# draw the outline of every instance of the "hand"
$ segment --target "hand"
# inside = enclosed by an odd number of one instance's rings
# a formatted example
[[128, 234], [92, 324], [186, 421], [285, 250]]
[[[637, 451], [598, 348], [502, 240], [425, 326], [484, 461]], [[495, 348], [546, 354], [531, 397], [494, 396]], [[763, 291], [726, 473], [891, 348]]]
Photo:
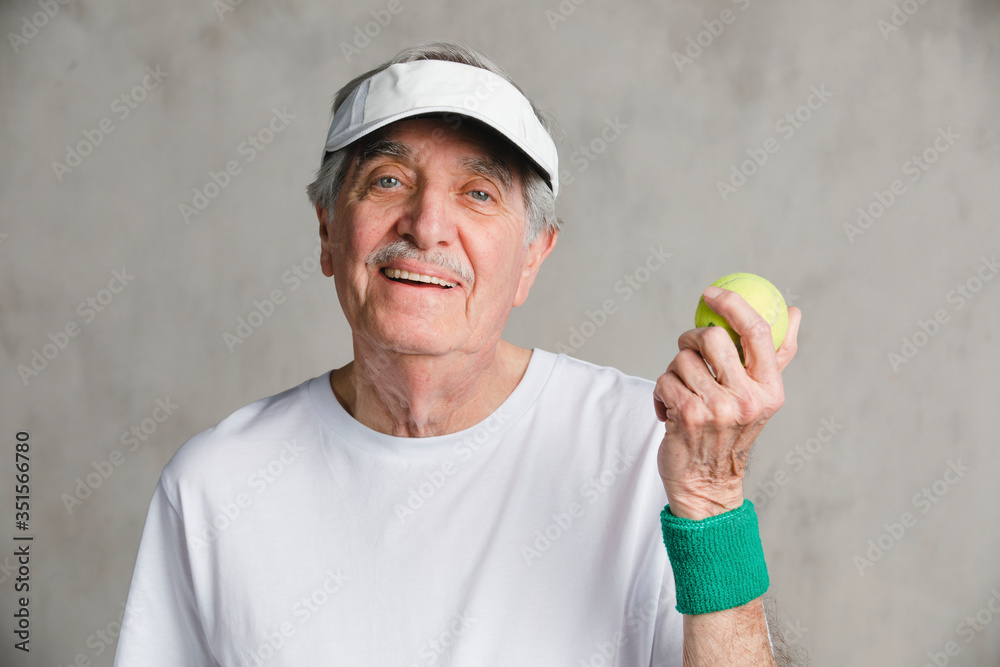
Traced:
[[654, 405], [658, 419], [665, 422], [665, 433], [658, 452], [658, 467], [667, 495], [671, 513], [679, 517], [699, 520], [739, 508], [743, 502], [743, 480], [751, 447], [769, 418], [782, 406], [784, 399], [781, 372], [795, 356], [801, 311], [790, 307], [788, 332], [780, 348], [775, 353], [769, 325], [738, 293], [709, 286], [703, 294], [708, 305], [723, 317], [740, 336], [747, 366], [741, 364], [736, 346], [723, 327], [707, 327], [685, 331], [678, 340], [679, 352], [659, 379], [654, 390]]

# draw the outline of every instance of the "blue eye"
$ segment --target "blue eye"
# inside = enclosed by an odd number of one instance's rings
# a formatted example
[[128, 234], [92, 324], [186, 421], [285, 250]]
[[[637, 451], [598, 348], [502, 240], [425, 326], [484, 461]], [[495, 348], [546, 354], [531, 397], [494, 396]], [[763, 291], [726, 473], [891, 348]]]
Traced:
[[481, 201], [488, 201], [492, 197], [484, 191], [480, 190], [474, 190], [469, 193], [475, 200]]
[[377, 179], [377, 183], [380, 187], [389, 188], [394, 187], [400, 183], [399, 180], [394, 177], [388, 176], [384, 176]]

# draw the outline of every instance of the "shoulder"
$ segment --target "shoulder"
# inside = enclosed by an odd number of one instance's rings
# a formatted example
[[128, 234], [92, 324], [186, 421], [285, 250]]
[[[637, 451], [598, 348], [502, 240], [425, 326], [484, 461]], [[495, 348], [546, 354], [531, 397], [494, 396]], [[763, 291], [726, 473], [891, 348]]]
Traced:
[[627, 374], [616, 368], [609, 366], [602, 366], [563, 354], [546, 353], [555, 356], [552, 374], [552, 381], [564, 389], [571, 389], [577, 392], [589, 394], [610, 394], [624, 398], [641, 395], [651, 397], [655, 384], [652, 380]]
[[277, 394], [260, 399], [240, 408], [212, 427], [201, 432], [186, 441], [176, 452], [163, 469], [161, 482], [169, 492], [187, 484], [225, 484], [225, 478], [233, 476], [235, 470], [241, 470], [249, 463], [270, 456], [288, 447], [288, 443], [308, 439], [311, 432], [316, 430], [317, 417], [312, 404], [310, 388], [313, 383], [325, 381], [329, 374], [323, 374]]
[[653, 405], [654, 382], [648, 379], [630, 375], [614, 367], [602, 366], [566, 355], [544, 352], [553, 357], [552, 368], [541, 398], [553, 410], [563, 415], [572, 415], [575, 419], [584, 420], [596, 419], [629, 426], [644, 432], [659, 429]]
[[[598, 365], [560, 354], [555, 356], [549, 383], [543, 392], [537, 411], [539, 423], [544, 423], [555, 437], [546, 442], [547, 448], [560, 452], [563, 467], [579, 466], [583, 480], [580, 492], [590, 504], [599, 496], [610, 498], [610, 488], [621, 504], [621, 516], [634, 514], [645, 517], [656, 517], [666, 502], [664, 487], [658, 473], [657, 458], [665, 427], [658, 419], [654, 405], [654, 381], [628, 374], [614, 367]], [[649, 537], [650, 548], [663, 548], [656, 523]], [[612, 480], [628, 478], [626, 483], [613, 485]], [[613, 507], [605, 501], [604, 507]]]

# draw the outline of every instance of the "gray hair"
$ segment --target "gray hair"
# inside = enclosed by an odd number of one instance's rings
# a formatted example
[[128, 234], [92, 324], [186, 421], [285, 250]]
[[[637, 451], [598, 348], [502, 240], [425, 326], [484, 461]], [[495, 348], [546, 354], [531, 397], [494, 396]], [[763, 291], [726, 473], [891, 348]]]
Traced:
[[[334, 114], [353, 91], [366, 79], [394, 64], [424, 60], [440, 60], [460, 63], [484, 69], [504, 78], [519, 90], [521, 90], [501, 68], [480, 52], [457, 42], [439, 41], [419, 45], [403, 50], [389, 61], [355, 78], [337, 92], [332, 109]], [[522, 163], [524, 168], [520, 169], [522, 192], [526, 211], [526, 233], [524, 242], [526, 246], [536, 239], [543, 230], [554, 232], [562, 225], [555, 212], [555, 197], [546, 181], [525, 159]], [[349, 146], [334, 152], [326, 153], [314, 181], [306, 189], [312, 204], [321, 206], [332, 216], [349, 167]], [[531, 101], [532, 108], [542, 125], [552, 135], [555, 129], [555, 122]]]

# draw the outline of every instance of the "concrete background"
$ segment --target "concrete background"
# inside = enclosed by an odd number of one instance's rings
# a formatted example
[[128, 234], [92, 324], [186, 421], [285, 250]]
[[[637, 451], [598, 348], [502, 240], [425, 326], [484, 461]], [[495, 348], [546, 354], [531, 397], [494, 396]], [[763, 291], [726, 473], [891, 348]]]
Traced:
[[[563, 236], [528, 300], [507, 325], [510, 341], [573, 354], [652, 379], [666, 368], [705, 284], [732, 271], [767, 275], [804, 314], [800, 353], [786, 373], [787, 402], [759, 440], [747, 490], [757, 502], [772, 580], [791, 637], [820, 665], [924, 665], [936, 653], [953, 665], [1000, 665], [1000, 620], [986, 605], [1000, 590], [1000, 457], [996, 426], [1000, 282], [991, 261], [999, 250], [997, 187], [1000, 177], [1000, 3], [994, 0], [837, 2], [767, 3], [756, 0], [653, 3], [590, 0], [423, 2], [406, 0], [385, 27], [371, 21], [389, 2], [109, 2], [69, 0], [48, 18], [38, 0], [0, 5], [0, 155], [0, 322], [2, 461], [0, 480], [0, 607], [4, 666], [109, 665], [147, 505], [161, 468], [185, 440], [252, 400], [284, 389], [350, 360], [349, 336], [330, 281], [310, 269], [318, 228], [304, 191], [318, 164], [333, 93], [343, 82], [416, 42], [442, 38], [462, 40], [494, 57], [561, 125]], [[13, 651], [13, 442], [19, 430], [31, 433], [31, 654]], [[245, 342], [229, 347], [223, 338], [275, 289], [285, 298]], [[240, 171], [189, 221], [179, 211], [232, 159]], [[673, 255], [628, 297], [614, 286], [644, 263], [651, 245]], [[243, 141], [266, 128], [276, 108], [295, 116], [252, 158]], [[615, 310], [600, 327], [585, 325], [608, 298]], [[88, 138], [101, 139], [79, 162], [66, 154]], [[176, 405], [162, 424], [153, 420], [158, 400]], [[772, 149], [762, 167], [743, 163], [766, 145]], [[602, 128], [616, 119], [624, 128], [602, 145]], [[859, 206], [879, 215], [858, 226]], [[135, 427], [143, 440], [121, 441]]]

